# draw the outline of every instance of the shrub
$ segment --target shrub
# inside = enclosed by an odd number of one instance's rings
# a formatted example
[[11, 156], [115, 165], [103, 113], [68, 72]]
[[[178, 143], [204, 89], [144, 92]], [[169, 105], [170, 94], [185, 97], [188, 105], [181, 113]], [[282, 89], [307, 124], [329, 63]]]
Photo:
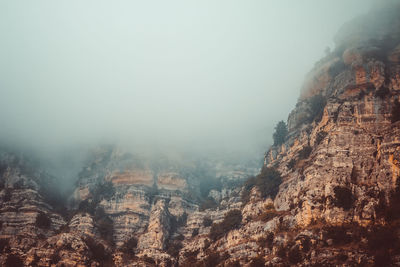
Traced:
[[337, 207], [343, 208], [345, 210], [349, 210], [353, 205], [354, 201], [354, 197], [351, 190], [349, 188], [340, 186], [335, 186], [337, 187], [334, 187], [335, 198], [334, 203]]
[[295, 246], [295, 247], [289, 250], [288, 254], [288, 258], [289, 262], [293, 264], [297, 264], [301, 262], [302, 260], [302, 256], [300, 251], [298, 247], [299, 246]]
[[241, 194], [241, 200], [243, 203], [244, 204], [248, 203], [250, 199], [250, 194], [252, 189], [256, 184], [256, 180], [257, 178], [253, 176], [254, 177], [250, 177], [244, 182], [243, 187]]
[[187, 221], [187, 214], [185, 211], [181, 216], [177, 217], [173, 216], [171, 217], [170, 222], [171, 227], [170, 232], [172, 233], [176, 232], [177, 229], [186, 225]]
[[6, 202], [10, 201], [12, 196], [11, 189], [9, 188], [5, 188], [4, 191], [5, 189], [3, 197], [3, 201]]
[[200, 193], [203, 198], [206, 198], [211, 190], [215, 190], [220, 191], [222, 187], [222, 184], [220, 179], [214, 177], [209, 174], [200, 179]]
[[9, 254], [6, 259], [5, 262], [5, 267], [22, 267], [24, 266], [23, 262], [19, 256], [15, 254]]
[[156, 263], [154, 259], [146, 255], [144, 255], [141, 259], [145, 262], [147, 263], [154, 264]]
[[356, 183], [359, 175], [358, 176], [358, 172], [356, 168], [354, 167], [356, 166], [353, 166], [352, 171], [350, 176], [352, 183]]
[[112, 256], [110, 252], [109, 252], [105, 249], [103, 244], [99, 243], [96, 242], [93, 238], [89, 237], [88, 236], [85, 240], [85, 242], [92, 254], [92, 258], [100, 263], [104, 263], [102, 264], [105, 265], [105, 263], [112, 263]]
[[261, 255], [259, 255], [253, 259], [252, 260], [250, 263], [250, 267], [264, 267], [265, 265], [265, 261], [263, 256]]
[[318, 145], [323, 141], [328, 134], [327, 132], [323, 131], [320, 132], [319, 131], [316, 137], [315, 144]]
[[387, 96], [390, 95], [390, 90], [386, 87], [382, 87], [375, 92], [375, 97], [379, 97], [379, 98], [383, 99]]
[[[386, 221], [391, 222], [400, 218], [400, 186], [397, 184], [395, 190], [390, 193], [389, 200], [389, 204], [387, 207], [385, 204], [385, 200], [384, 196], [385, 195], [381, 196], [379, 203], [378, 210], [380, 213], [382, 209], [384, 209], [383, 213]], [[397, 182], [398, 183], [400, 182], [398, 179]]]
[[96, 203], [91, 199], [87, 199], [80, 202], [78, 207], [78, 211], [88, 213], [92, 215], [94, 215], [96, 210], [97, 203]]
[[167, 244], [166, 248], [166, 252], [173, 257], [178, 257], [179, 253], [183, 246], [181, 241], [179, 240], [170, 240]]
[[367, 237], [368, 243], [368, 248], [373, 251], [378, 250], [376, 249], [387, 248], [385, 249], [393, 248], [398, 240], [395, 234], [392, 233], [394, 233], [393, 229], [386, 227], [374, 227], [368, 235]]
[[261, 247], [268, 247], [270, 250], [273, 246], [274, 237], [274, 233], [273, 232], [269, 232], [264, 236], [262, 237], [257, 240], [257, 244]]
[[195, 228], [192, 232], [192, 237], [194, 237], [198, 235], [199, 233], [199, 228]]
[[125, 241], [120, 250], [126, 254], [133, 255], [134, 253], [134, 251], [133, 251], [137, 246], [137, 242], [138, 242], [136, 238], [134, 237], [132, 237]]
[[388, 266], [392, 266], [391, 263], [392, 261], [391, 256], [388, 250], [384, 250], [380, 249], [374, 253], [374, 265], [375, 267]]
[[296, 159], [292, 158], [287, 165], [288, 168], [290, 169], [294, 169], [295, 165], [296, 167], [296, 161], [297, 163]]
[[55, 251], [54, 254], [53, 253], [50, 257], [50, 263], [53, 264], [57, 264], [61, 259], [60, 255], [59, 255], [58, 251]]
[[352, 240], [351, 236], [347, 234], [347, 229], [343, 226], [328, 226], [323, 228], [326, 232], [326, 239], [332, 239], [334, 245], [341, 245], [350, 243]]
[[51, 219], [44, 213], [43, 212], [39, 212], [36, 218], [35, 223], [36, 227], [38, 227], [44, 229], [49, 229], [51, 225]]
[[275, 133], [274, 131], [273, 136], [274, 144], [275, 146], [283, 144], [285, 142], [288, 132], [286, 123], [283, 121], [279, 121], [275, 128]]
[[259, 215], [258, 215], [256, 219], [261, 221], [266, 222], [270, 220], [279, 215], [279, 214], [275, 209], [273, 205], [271, 206], [269, 206], [265, 207], [264, 211]]
[[250, 177], [244, 184], [242, 192], [241, 197], [243, 203], [249, 202], [251, 189], [256, 185], [261, 193], [261, 196], [264, 198], [268, 196], [274, 199], [279, 190], [279, 187], [282, 181], [280, 173], [276, 169], [267, 167], [262, 169], [261, 173], [256, 177]]
[[230, 262], [228, 266], [231, 267], [241, 267], [240, 261], [236, 260], [237, 261]]
[[301, 150], [299, 151], [298, 156], [299, 154], [299, 159], [307, 159], [310, 155], [312, 151], [312, 147], [310, 146], [306, 146]]
[[213, 210], [217, 208], [218, 206], [217, 202], [211, 197], [207, 197], [206, 199], [202, 201], [200, 205], [199, 210], [202, 211], [209, 209]]
[[396, 99], [392, 108], [391, 117], [391, 122], [393, 123], [399, 121], [400, 121], [400, 102]]
[[113, 232], [114, 234], [113, 226], [113, 222], [108, 216], [97, 220], [97, 228], [99, 232], [101, 237], [105, 240], [111, 244], [113, 244]]
[[10, 240], [6, 239], [1, 238], [0, 241], [0, 252], [3, 252], [4, 249], [9, 246], [9, 241]]
[[280, 183], [282, 182], [280, 173], [276, 170], [277, 169], [267, 167], [262, 169], [261, 174], [257, 176], [256, 182], [256, 186], [258, 187], [261, 192], [262, 197], [266, 197], [268, 196], [272, 198], [276, 198], [275, 197], [278, 192]]
[[95, 202], [99, 202], [103, 199], [110, 200], [111, 198], [115, 193], [115, 189], [111, 181], [107, 181], [98, 184], [91, 190], [91, 194], [92, 194], [95, 201]]
[[311, 122], [317, 120], [315, 121], [319, 121], [322, 117], [324, 108], [326, 104], [326, 101], [324, 97], [320, 94], [316, 95], [315, 95], [308, 100], [310, 110], [309, 121]]
[[223, 260], [218, 252], [211, 252], [211, 253], [207, 255], [204, 261], [204, 266], [216, 266]]
[[222, 222], [217, 224], [215, 223], [211, 226], [210, 233], [210, 238], [215, 241], [216, 240], [220, 238], [230, 231], [234, 229], [236, 229], [240, 227], [242, 219], [242, 215], [240, 210], [234, 209], [236, 210], [230, 210], [225, 216]]
[[286, 258], [287, 254], [286, 248], [284, 246], [280, 246], [277, 250], [276, 255], [281, 258], [284, 259]]
[[387, 227], [374, 227], [367, 236], [368, 248], [374, 256], [374, 260], [375, 266], [391, 266], [391, 253], [393, 249], [398, 251], [399, 247], [398, 242], [398, 237], [394, 233], [394, 229]]
[[203, 225], [206, 227], [211, 226], [213, 222], [210, 217], [204, 217], [203, 220]]

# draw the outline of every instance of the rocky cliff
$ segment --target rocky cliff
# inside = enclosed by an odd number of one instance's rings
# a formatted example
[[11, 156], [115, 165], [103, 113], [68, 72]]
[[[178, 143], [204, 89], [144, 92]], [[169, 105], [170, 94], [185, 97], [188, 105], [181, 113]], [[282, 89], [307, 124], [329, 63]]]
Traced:
[[[315, 64], [301, 90], [299, 101], [287, 120], [288, 133], [283, 142], [273, 146], [266, 153], [263, 168], [257, 176], [243, 180], [243, 176], [253, 173], [248, 169], [226, 169], [188, 160], [173, 160], [162, 157], [150, 160], [121, 150], [115, 147], [102, 147], [94, 150], [81, 172], [67, 209], [63, 209], [54, 195], [49, 194], [54, 178], [22, 157], [5, 151], [1, 156], [1, 195], [0, 262], [6, 266], [289, 266], [383, 266], [400, 265], [400, 189], [399, 185], [400, 163], [400, 4], [378, 6], [370, 13], [344, 25], [335, 38], [336, 48]], [[217, 173], [226, 173], [224, 179], [218, 177]]]

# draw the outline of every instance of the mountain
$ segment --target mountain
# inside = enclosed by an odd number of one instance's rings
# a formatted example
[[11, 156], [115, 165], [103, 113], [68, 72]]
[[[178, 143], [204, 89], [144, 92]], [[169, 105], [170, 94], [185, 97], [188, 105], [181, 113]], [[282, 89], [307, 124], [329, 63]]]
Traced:
[[49, 174], [32, 158], [10, 151], [3, 150], [0, 156], [1, 194], [0, 263], [6, 266], [388, 266], [400, 264], [400, 116], [400, 4], [393, 2], [387, 5], [378, 5], [369, 13], [345, 24], [335, 38], [336, 48], [315, 64], [302, 88], [298, 102], [287, 119], [287, 133], [276, 133], [282, 137], [265, 154], [264, 164], [259, 172], [255, 164], [228, 165], [213, 159], [199, 159], [158, 155], [150, 158], [127, 152], [115, 146], [102, 146], [94, 149], [87, 159], [67, 203], [56, 191], [57, 178]]

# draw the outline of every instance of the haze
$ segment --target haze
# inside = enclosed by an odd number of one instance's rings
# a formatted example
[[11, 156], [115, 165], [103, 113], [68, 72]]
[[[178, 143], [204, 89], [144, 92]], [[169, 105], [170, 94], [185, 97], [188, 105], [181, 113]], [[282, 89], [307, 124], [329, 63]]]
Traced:
[[265, 151], [270, 142], [274, 126], [280, 120], [286, 120], [298, 97], [305, 75], [324, 54], [326, 47], [333, 47], [333, 37], [343, 23], [368, 10], [372, 1], [362, 0], [323, 1], [319, 0], [295, 1], [187, 1], [0, 1], [0, 133], [3, 142], [28, 145], [34, 148], [58, 149], [62, 147], [103, 142], [119, 142], [144, 149], [180, 149], [197, 148], [242, 153]]

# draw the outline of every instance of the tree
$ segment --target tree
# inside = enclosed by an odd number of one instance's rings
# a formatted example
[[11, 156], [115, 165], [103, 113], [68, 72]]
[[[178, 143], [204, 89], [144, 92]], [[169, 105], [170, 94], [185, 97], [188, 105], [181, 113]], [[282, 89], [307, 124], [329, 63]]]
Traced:
[[273, 135], [274, 145], [279, 145], [283, 144], [285, 140], [288, 133], [287, 126], [285, 122], [283, 121], [279, 121], [276, 127], [275, 126], [275, 131]]

